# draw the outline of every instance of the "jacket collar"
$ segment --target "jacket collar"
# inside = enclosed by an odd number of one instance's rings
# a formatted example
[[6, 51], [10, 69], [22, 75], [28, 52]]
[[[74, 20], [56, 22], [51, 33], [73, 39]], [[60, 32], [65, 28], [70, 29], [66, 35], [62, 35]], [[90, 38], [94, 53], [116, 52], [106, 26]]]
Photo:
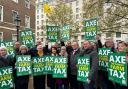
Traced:
[[84, 53], [88, 53], [87, 54], [92, 52], [94, 50], [91, 46], [91, 48], [84, 49]]

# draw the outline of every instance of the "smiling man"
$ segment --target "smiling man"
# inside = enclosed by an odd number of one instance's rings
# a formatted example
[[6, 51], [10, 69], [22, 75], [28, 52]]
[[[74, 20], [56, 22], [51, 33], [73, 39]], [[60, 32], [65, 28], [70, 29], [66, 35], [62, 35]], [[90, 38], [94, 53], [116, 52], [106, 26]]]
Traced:
[[90, 41], [86, 40], [83, 42], [83, 49], [80, 53], [80, 56], [89, 56], [90, 58], [90, 69], [88, 79], [88, 83], [85, 83], [84, 85], [84, 89], [94, 89], [94, 86], [96, 82], [95, 80], [97, 79], [98, 67], [98, 53], [97, 52], [93, 47]]

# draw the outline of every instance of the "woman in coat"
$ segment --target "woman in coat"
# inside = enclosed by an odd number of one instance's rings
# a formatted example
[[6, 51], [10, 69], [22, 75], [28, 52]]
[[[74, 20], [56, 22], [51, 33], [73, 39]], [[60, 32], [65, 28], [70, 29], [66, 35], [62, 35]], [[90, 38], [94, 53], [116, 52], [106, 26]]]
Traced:
[[[120, 53], [126, 53], [126, 61], [128, 65], [128, 55], [127, 50], [128, 52], [127, 48], [128, 48], [126, 43], [123, 41], [122, 41], [118, 43], [117, 48], [117, 52]], [[116, 88], [114, 89], [128, 89], [128, 85], [127, 87], [119, 84], [116, 84]], [[127, 72], [128, 72], [128, 71], [127, 70]]]
[[[29, 75], [26, 75], [22, 76], [16, 76], [16, 79], [15, 82], [16, 80], [15, 84], [16, 82], [15, 87], [17, 89], [28, 89], [29, 77]], [[30, 55], [28, 54], [28, 50], [27, 46], [23, 45], [21, 45], [19, 49], [19, 52], [15, 55]], [[17, 68], [16, 67], [16, 69], [17, 69]]]
[[[68, 79], [67, 78], [63, 78], [62, 80], [62, 78], [58, 78], [57, 80], [56, 78], [56, 85], [57, 89], [68, 89], [69, 88], [68, 83]], [[68, 55], [66, 51], [66, 47], [64, 46], [62, 46], [60, 52], [59, 56], [65, 57], [68, 58]], [[64, 85], [64, 88], [61, 87]]]
[[[99, 70], [99, 74], [101, 82], [101, 85], [102, 89], [114, 89], [115, 87], [113, 83], [113, 82], [108, 79], [108, 71], [107, 70], [103, 71], [104, 70]], [[107, 39], [104, 45], [104, 48], [111, 48], [112, 53], [113, 52], [116, 52], [115, 46], [113, 40], [109, 38], [110, 39]]]
[[[52, 77], [52, 74], [48, 74], [47, 77], [48, 85], [50, 88], [51, 89], [56, 89], [56, 85], [55, 81], [56, 79]], [[51, 48], [51, 52], [50, 56], [58, 56], [57, 49], [56, 47], [52, 46]]]
[[[34, 89], [45, 89], [45, 75], [40, 75], [32, 77], [34, 78], [34, 82], [33, 80], [34, 84]], [[37, 50], [35, 52], [34, 57], [41, 57], [46, 55], [43, 49], [42, 45], [38, 45], [37, 48]]]
[[[13, 66], [14, 63], [14, 60], [12, 56], [7, 54], [7, 48], [5, 47], [0, 47], [0, 68], [12, 66], [13, 68], [14, 64]], [[15, 87], [11, 88], [14, 89], [14, 88]]]

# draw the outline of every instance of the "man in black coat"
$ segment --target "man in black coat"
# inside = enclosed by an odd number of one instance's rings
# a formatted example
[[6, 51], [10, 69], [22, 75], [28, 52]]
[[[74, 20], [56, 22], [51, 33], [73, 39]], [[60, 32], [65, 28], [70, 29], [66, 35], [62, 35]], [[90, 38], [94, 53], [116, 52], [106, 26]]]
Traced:
[[[30, 53], [31, 57], [35, 57], [37, 52], [37, 47], [38, 45], [42, 45], [42, 41], [40, 40], [39, 39], [36, 43], [35, 47], [34, 47], [29, 50], [29, 55]], [[44, 54], [49, 54], [50, 52], [48, 48], [48, 42], [46, 42], [45, 47], [43, 47]]]
[[69, 62], [70, 66], [69, 64], [70, 72], [70, 85], [71, 89], [84, 89], [79, 87], [82, 87], [82, 83], [81, 85], [80, 82], [77, 81], [77, 57], [79, 56], [80, 50], [79, 45], [77, 41], [74, 41], [72, 44], [73, 51], [72, 52], [70, 58], [70, 64]]
[[19, 47], [20, 49], [21, 43], [18, 41], [17, 40], [14, 44], [14, 50], [16, 55], [19, 51]]
[[88, 79], [88, 83], [85, 83], [84, 85], [84, 89], [94, 89], [94, 88], [96, 81], [95, 79], [97, 79], [98, 75], [97, 76], [98, 72], [98, 54], [95, 48], [94, 50], [91, 44], [91, 42], [86, 40], [86, 41], [83, 42], [83, 50], [81, 51], [79, 56], [89, 56], [90, 58], [90, 70]]

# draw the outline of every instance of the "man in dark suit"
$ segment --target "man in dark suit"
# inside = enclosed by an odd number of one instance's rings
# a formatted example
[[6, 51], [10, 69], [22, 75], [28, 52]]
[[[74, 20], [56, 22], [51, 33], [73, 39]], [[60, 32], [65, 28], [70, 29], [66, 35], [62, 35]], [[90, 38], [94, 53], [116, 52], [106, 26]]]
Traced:
[[80, 50], [79, 45], [77, 41], [74, 41], [72, 44], [73, 51], [72, 52], [70, 58], [70, 83], [71, 89], [79, 89], [79, 82], [77, 80], [77, 59], [75, 59], [79, 56]]
[[[29, 50], [29, 55], [30, 53], [31, 57], [35, 57], [36, 55], [35, 54], [37, 51], [37, 47], [38, 45], [42, 45], [42, 41], [40, 40], [37, 41], [35, 46]], [[45, 54], [51, 53], [50, 52], [48, 48], [48, 40], [45, 45], [45, 47], [43, 47], [43, 50]]]
[[86, 41], [83, 42], [83, 49], [80, 53], [79, 56], [89, 56], [90, 58], [90, 70], [88, 80], [87, 82], [89, 82], [84, 84], [84, 89], [94, 89], [94, 88], [96, 81], [96, 80], [98, 76], [97, 73], [98, 75], [98, 54], [96, 49], [94, 49], [91, 43], [91, 42], [86, 40]]

